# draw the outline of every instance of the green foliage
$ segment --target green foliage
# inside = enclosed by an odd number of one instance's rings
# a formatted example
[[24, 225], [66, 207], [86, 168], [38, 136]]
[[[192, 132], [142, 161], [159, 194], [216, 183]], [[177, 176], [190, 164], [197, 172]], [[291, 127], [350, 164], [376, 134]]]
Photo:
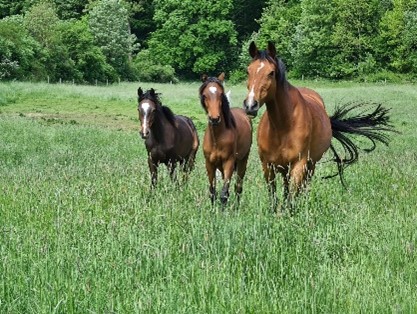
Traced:
[[230, 69], [234, 58], [234, 52], [237, 42], [237, 35], [232, 22], [228, 20], [232, 6], [232, 0], [220, 1], [198, 0], [184, 0], [177, 3], [167, 0], [155, 0], [155, 13], [154, 18], [158, 27], [149, 41], [149, 47], [156, 62], [165, 65], [170, 65], [177, 69], [180, 74], [188, 76], [216, 70], [226, 71]]
[[[293, 59], [292, 52], [294, 48], [293, 37], [296, 31], [297, 24], [300, 18], [301, 10], [301, 0], [293, 0], [289, 1], [281, 0], [277, 1], [271, 0], [263, 12], [260, 22], [261, 27], [259, 33], [257, 43], [258, 41], [260, 47], [266, 47], [266, 43], [269, 41], [275, 42], [278, 55], [284, 60], [288, 69], [292, 68], [294, 57]], [[247, 53], [247, 49], [242, 52]]]
[[129, 13], [121, 1], [115, 0], [105, 0], [97, 2], [93, 5], [89, 12], [89, 26], [94, 37], [95, 42], [103, 52], [106, 57], [107, 62], [114, 68], [119, 76], [123, 78], [132, 78], [131, 60], [133, 52], [137, 49], [136, 38], [130, 31], [129, 20]]
[[174, 68], [168, 65], [163, 65], [155, 62], [155, 58], [152, 58], [149, 50], [143, 50], [138, 53], [134, 61], [134, 65], [138, 79], [144, 82], [155, 82], [166, 83], [171, 82], [176, 83], [179, 81], [175, 76], [175, 72]]
[[33, 72], [43, 67], [40, 61], [40, 57], [42, 56], [42, 49], [40, 45], [29, 33], [23, 26], [23, 16], [12, 16], [1, 20], [0, 21], [0, 78], [7, 79], [13, 78], [18, 79], [28, 79], [33, 78]]
[[78, 82], [86, 82], [93, 83], [97, 81], [103, 82], [107, 81], [115, 81], [117, 78], [117, 74], [115, 70], [111, 65], [107, 63], [106, 58], [101, 49], [94, 44], [94, 38], [90, 31], [88, 24], [85, 19], [80, 20], [71, 20], [61, 24], [60, 30], [64, 44], [68, 49], [68, 55], [74, 63], [74, 79]]
[[293, 73], [298, 76], [315, 77], [325, 74], [327, 77], [331, 76], [331, 69], [332, 59], [335, 53], [335, 49], [330, 40], [330, 38], [335, 20], [333, 15], [334, 5], [331, 1], [323, 0], [304, 0], [301, 5], [301, 12], [300, 19], [295, 31], [293, 38], [293, 44], [288, 50], [294, 55], [293, 68]]
[[[225, 71], [234, 83], [244, 80], [248, 62], [247, 45], [254, 39], [260, 47], [265, 47], [268, 40], [275, 43], [279, 54], [293, 77], [343, 79], [364, 79], [375, 73], [399, 73], [400, 77], [417, 76], [417, 0], [316, 0], [182, 0], [91, 0], [20, 0], [12, 1], [0, 0], [1, 31], [5, 35], [0, 38], [0, 75], [3, 79], [68, 80], [80, 82], [115, 81], [119, 79], [134, 80], [140, 75], [147, 80], [171, 80], [175, 75], [188, 79], [194, 79], [204, 73], [217, 73]], [[88, 20], [89, 31], [82, 26], [79, 41], [74, 37], [70, 25]], [[17, 13], [22, 15], [21, 25], [9, 18]], [[139, 47], [144, 51], [149, 50], [145, 60], [140, 60]], [[11, 23], [8, 32], [5, 23]]]

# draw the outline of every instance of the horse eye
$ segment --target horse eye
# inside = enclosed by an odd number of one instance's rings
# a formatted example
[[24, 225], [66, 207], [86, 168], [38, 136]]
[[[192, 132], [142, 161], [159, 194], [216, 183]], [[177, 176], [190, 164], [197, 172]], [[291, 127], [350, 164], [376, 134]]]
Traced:
[[271, 71], [268, 75], [268, 77], [272, 77], [270, 78], [274, 77], [275, 73], [275, 71]]

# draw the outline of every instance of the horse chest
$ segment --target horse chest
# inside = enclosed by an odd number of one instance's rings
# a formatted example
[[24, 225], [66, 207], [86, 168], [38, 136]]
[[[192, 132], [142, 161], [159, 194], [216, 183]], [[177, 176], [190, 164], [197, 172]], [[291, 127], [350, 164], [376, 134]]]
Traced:
[[279, 165], [287, 165], [295, 161], [301, 159], [305, 155], [308, 150], [305, 146], [300, 143], [306, 143], [306, 141], [302, 141], [295, 135], [291, 133], [281, 133], [275, 132], [267, 136], [263, 133], [258, 134], [258, 150], [262, 160], [268, 163]]

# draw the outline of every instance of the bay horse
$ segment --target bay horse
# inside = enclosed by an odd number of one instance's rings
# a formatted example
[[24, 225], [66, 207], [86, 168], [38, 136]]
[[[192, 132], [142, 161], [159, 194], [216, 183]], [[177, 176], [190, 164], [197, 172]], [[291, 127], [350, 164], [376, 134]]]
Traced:
[[188, 174], [194, 167], [196, 153], [199, 146], [199, 138], [195, 126], [190, 118], [180, 115], [176, 115], [167, 107], [162, 105], [160, 99], [159, 94], [152, 88], [144, 92], [139, 86], [138, 91], [138, 109], [140, 124], [140, 134], [145, 143], [148, 154], [148, 164], [151, 175], [151, 186], [155, 187], [157, 183], [157, 169], [159, 164], [162, 163], [166, 165], [169, 171], [171, 179], [174, 179], [174, 175], [177, 164], [180, 164], [185, 174]]
[[[388, 144], [388, 138], [384, 131], [394, 131], [389, 124], [388, 110], [379, 105], [370, 112], [363, 109], [363, 104], [353, 104], [337, 108], [334, 114], [329, 117], [326, 111], [322, 97], [316, 92], [308, 88], [296, 88], [287, 81], [285, 65], [277, 56], [274, 44], [269, 42], [266, 50], [259, 50], [253, 41], [248, 49], [252, 60], [248, 67], [248, 78], [247, 82], [248, 94], [244, 101], [243, 106], [248, 115], [255, 117], [260, 107], [265, 104], [266, 109], [260, 120], [257, 133], [258, 151], [262, 165], [264, 177], [267, 183], [274, 212], [277, 206], [276, 187], [276, 174], [282, 174], [284, 186], [284, 199], [287, 205], [291, 205], [294, 198], [306, 185], [314, 172], [316, 163], [320, 160], [325, 152], [330, 148], [334, 156], [332, 160], [337, 163], [339, 176], [343, 185], [343, 169], [358, 160], [358, 146], [346, 135], [350, 134], [363, 136], [372, 142], [373, 146], [368, 151], [374, 150], [376, 141]], [[349, 157], [343, 158], [339, 156], [331, 142], [333, 138], [339, 141]], [[353, 117], [350, 112], [361, 107], [362, 112]]]
[[242, 108], [230, 108], [228, 98], [225, 93], [223, 84], [224, 80], [224, 72], [217, 77], [207, 77], [205, 74], [202, 78], [203, 83], [199, 89], [199, 93], [201, 104], [207, 115], [208, 119], [208, 123], [205, 131], [203, 143], [203, 149], [209, 185], [210, 197], [213, 205], [216, 198], [216, 171], [218, 170], [222, 173], [223, 185], [220, 198], [222, 206], [226, 204], [229, 197], [229, 189], [231, 178], [235, 171], [237, 176], [236, 180], [235, 189], [238, 205], [243, 187], [243, 181], [245, 174], [252, 141], [252, 126], [250, 120]]

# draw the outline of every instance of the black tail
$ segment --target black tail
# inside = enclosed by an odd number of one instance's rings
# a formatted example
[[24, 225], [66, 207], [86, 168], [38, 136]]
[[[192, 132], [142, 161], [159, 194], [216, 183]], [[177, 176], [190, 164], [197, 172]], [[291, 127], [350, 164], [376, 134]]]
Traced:
[[[368, 112], [373, 108], [369, 108], [371, 104], [363, 103], [365, 104], [349, 104], [345, 106], [336, 108], [335, 112], [330, 118], [333, 137], [341, 143], [345, 151], [345, 158], [341, 158], [332, 143], [330, 147], [334, 155], [333, 161], [337, 162], [338, 169], [338, 173], [327, 177], [327, 178], [339, 175], [341, 182], [345, 187], [343, 172], [346, 167], [356, 162], [359, 156], [359, 148], [348, 135], [357, 135], [365, 137], [371, 142], [372, 146], [363, 150], [368, 152], [373, 151], [376, 146], [376, 142], [381, 142], [388, 146], [389, 138], [386, 132], [395, 132], [393, 126], [389, 124], [389, 110], [378, 104], [374, 108], [372, 112]], [[361, 109], [360, 113], [355, 115], [351, 115], [352, 110]]]

